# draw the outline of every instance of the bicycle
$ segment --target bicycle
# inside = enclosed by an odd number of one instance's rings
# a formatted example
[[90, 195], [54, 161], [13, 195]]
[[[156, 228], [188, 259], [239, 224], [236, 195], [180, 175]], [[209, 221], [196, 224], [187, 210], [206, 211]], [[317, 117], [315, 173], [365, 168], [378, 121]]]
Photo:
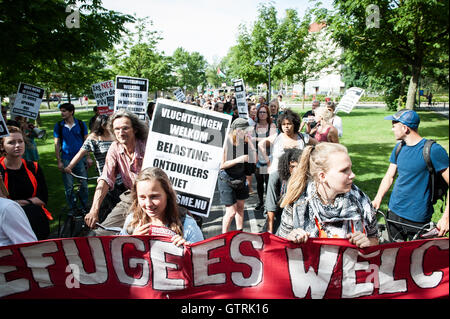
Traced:
[[411, 228], [416, 230], [416, 233], [412, 239], [413, 240], [434, 238], [438, 236], [439, 232], [437, 228], [436, 229], [436, 224], [432, 221], [420, 227], [415, 225], [404, 223], [387, 218], [385, 213], [377, 209], [377, 214], [382, 215], [386, 223], [387, 224], [378, 224], [379, 232], [381, 233], [380, 240], [380, 244], [394, 242], [402, 242], [403, 240], [397, 238], [392, 236], [389, 225], [390, 223]]
[[[76, 237], [80, 237], [85, 236], [89, 233], [90, 229], [84, 222], [84, 218], [90, 209], [89, 205], [85, 205], [81, 199], [80, 191], [81, 183], [79, 182], [73, 184], [72, 189], [76, 196], [74, 196], [74, 201], [72, 204], [72, 209], [67, 207], [62, 211], [68, 211], [66, 219], [61, 228], [61, 217], [65, 214], [61, 214], [59, 218], [58, 231], [58, 237], [63, 238]], [[92, 177], [87, 177], [81, 176], [71, 173], [72, 176], [78, 179], [78, 181], [83, 180], [87, 180], [88, 182], [93, 180], [97, 180], [98, 176]]]

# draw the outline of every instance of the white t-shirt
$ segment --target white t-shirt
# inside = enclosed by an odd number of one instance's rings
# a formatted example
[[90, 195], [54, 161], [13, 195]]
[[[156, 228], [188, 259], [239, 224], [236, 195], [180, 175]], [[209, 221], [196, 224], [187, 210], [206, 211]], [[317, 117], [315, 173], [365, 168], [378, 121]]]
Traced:
[[28, 219], [25, 213], [19, 204], [11, 200], [4, 198], [0, 198], [0, 246], [4, 246], [37, 241], [36, 236], [32, 229]]
[[[278, 170], [278, 166], [279, 158], [283, 155], [284, 151], [284, 134], [280, 133], [275, 139], [273, 142], [272, 149], [272, 160], [268, 171], [269, 175]], [[309, 134], [298, 133], [297, 138], [297, 145], [296, 147], [302, 150], [306, 147], [309, 142]], [[300, 134], [301, 134], [302, 137], [300, 137]]]
[[338, 133], [338, 137], [342, 137], [343, 133], [343, 127], [342, 120], [339, 116], [335, 115], [334, 116], [332, 121], [332, 125], [337, 129]]

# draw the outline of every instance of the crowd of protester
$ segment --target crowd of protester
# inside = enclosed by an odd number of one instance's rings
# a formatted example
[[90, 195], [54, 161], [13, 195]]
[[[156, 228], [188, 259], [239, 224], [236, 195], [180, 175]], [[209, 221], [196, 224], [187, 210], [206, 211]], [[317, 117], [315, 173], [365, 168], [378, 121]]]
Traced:
[[[391, 120], [396, 140], [403, 141], [406, 145], [398, 159], [391, 155], [389, 169], [373, 202], [353, 181], [355, 177], [346, 147], [339, 143], [343, 133], [342, 119], [336, 115], [336, 103], [313, 101], [311, 110], [301, 116], [287, 107], [281, 95], [268, 102], [262, 97], [248, 97], [248, 119], [239, 117], [236, 99], [232, 93], [215, 97], [207, 95], [187, 96], [185, 103], [232, 116], [232, 124], [226, 141], [217, 181], [221, 204], [225, 211], [222, 221], [222, 233], [228, 232], [234, 219], [237, 230], [243, 230], [245, 201], [251, 196], [257, 196], [258, 203], [255, 209], [264, 212], [267, 218], [264, 230], [297, 243], [305, 243], [310, 237], [346, 238], [360, 248], [379, 244], [376, 210], [380, 207], [381, 200], [391, 186], [397, 173], [400, 180], [394, 188], [389, 205], [391, 215], [401, 221], [416, 224], [423, 224], [431, 220], [432, 208], [429, 203], [430, 189], [423, 181], [426, 167], [419, 159], [423, 146], [423, 139], [417, 132], [420, 120], [414, 111], [399, 113], [385, 119]], [[55, 155], [58, 168], [61, 172], [68, 206], [72, 209], [74, 201], [72, 172], [87, 177], [87, 170], [93, 163], [90, 153], [94, 156], [99, 178], [90, 210], [85, 217], [85, 222], [95, 236], [112, 235], [111, 227], [122, 228], [121, 235], [147, 235], [152, 227], [163, 227], [171, 234], [174, 244], [181, 245], [203, 240], [199, 218], [176, 204], [176, 194], [165, 172], [156, 168], [141, 169], [145, 151], [148, 132], [155, 104], [149, 102], [146, 122], [127, 111], [118, 111], [111, 116], [99, 115], [96, 111], [88, 125], [75, 117], [75, 108], [71, 103], [60, 104], [61, 120], [54, 124]], [[8, 119], [10, 136], [1, 138], [0, 173], [4, 184], [0, 183], [0, 208], [0, 246], [48, 238], [51, 213], [46, 209], [48, 194], [46, 182], [33, 139], [33, 125], [23, 118]], [[448, 153], [436, 142], [431, 151], [432, 163], [448, 184]], [[413, 174], [423, 189], [424, 199], [409, 198], [407, 203], [421, 202], [420, 212], [405, 211], [401, 203], [407, 196], [413, 196], [409, 190], [417, 184], [407, 185]], [[437, 225], [440, 237], [448, 233], [448, 200], [443, 215]], [[88, 204], [87, 181], [82, 181], [80, 194], [83, 206]], [[415, 163], [406, 164], [406, 156], [415, 157]], [[254, 175], [257, 185], [252, 185]]]

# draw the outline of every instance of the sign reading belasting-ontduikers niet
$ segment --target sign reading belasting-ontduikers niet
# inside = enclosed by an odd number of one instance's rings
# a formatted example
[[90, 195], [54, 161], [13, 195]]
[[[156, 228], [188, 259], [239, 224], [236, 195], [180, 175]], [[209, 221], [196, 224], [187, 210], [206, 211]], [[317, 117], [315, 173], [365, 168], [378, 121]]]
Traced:
[[165, 99], [158, 99], [155, 108], [148, 137], [142, 169], [149, 167], [158, 167], [164, 170], [169, 177], [176, 192], [179, 205], [188, 209], [191, 213], [205, 217], [208, 217], [214, 193], [225, 141], [231, 122], [232, 116]]

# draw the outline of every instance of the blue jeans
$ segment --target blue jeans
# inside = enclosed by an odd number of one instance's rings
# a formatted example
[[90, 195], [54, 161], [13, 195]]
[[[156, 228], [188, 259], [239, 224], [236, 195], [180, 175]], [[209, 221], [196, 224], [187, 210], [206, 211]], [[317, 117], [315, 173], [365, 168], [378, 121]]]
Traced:
[[[68, 205], [71, 210], [75, 209], [75, 202], [78, 200], [77, 195], [74, 191], [74, 178], [71, 174], [63, 173], [62, 176], [65, 189], [65, 194]], [[82, 207], [86, 208], [88, 203], [88, 189], [87, 180], [82, 179], [84, 180], [80, 180], [81, 185], [79, 190]], [[78, 162], [76, 166], [72, 170], [72, 172], [77, 175], [82, 176], [88, 177], [85, 158], [84, 158]], [[64, 167], [68, 166], [71, 160], [62, 159]]]

